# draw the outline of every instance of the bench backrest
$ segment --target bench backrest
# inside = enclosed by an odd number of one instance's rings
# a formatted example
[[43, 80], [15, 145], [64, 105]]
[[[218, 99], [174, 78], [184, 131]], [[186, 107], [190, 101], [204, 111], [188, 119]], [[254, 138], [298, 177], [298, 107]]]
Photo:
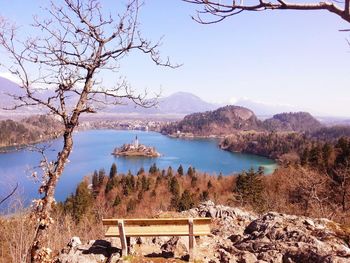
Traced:
[[193, 235], [195, 236], [210, 235], [210, 228], [211, 218], [162, 218], [160, 219], [103, 219], [103, 225], [110, 226], [106, 233], [106, 237], [119, 237], [119, 229], [118, 224], [122, 224], [125, 232], [125, 236], [131, 237], [150, 236], [189, 236], [189, 224], [193, 225]]

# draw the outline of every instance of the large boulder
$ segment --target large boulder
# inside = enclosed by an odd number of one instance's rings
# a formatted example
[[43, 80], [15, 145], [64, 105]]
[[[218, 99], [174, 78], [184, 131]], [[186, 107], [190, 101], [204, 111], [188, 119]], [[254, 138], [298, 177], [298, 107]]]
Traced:
[[62, 250], [58, 258], [58, 262], [63, 263], [85, 263], [108, 262], [118, 262], [120, 255], [120, 250], [114, 247], [112, 247], [110, 242], [103, 240], [92, 240], [86, 244], [82, 244], [78, 237], [73, 237], [68, 244], [67, 247]]

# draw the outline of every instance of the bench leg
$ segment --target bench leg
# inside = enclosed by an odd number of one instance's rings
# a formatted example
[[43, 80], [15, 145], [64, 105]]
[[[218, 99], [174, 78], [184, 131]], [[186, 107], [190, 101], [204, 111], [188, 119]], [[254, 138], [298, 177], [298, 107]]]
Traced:
[[131, 251], [130, 246], [131, 248], [131, 242], [130, 237], [126, 237], [127, 251], [130, 252]]
[[122, 248], [122, 256], [127, 256], [128, 254], [127, 246], [127, 242], [125, 234], [124, 225], [123, 220], [119, 220], [118, 223], [119, 234]]
[[193, 255], [194, 243], [193, 226], [193, 219], [189, 219], [189, 262], [192, 262], [193, 260]]

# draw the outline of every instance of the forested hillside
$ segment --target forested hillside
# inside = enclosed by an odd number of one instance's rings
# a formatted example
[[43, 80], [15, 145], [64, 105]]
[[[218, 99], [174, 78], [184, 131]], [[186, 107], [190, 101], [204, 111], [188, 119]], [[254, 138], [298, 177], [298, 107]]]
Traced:
[[169, 124], [163, 127], [162, 132], [166, 134], [175, 134], [179, 132], [196, 136], [225, 135], [236, 133], [240, 131], [265, 131], [288, 132], [312, 132], [323, 127], [321, 123], [310, 114], [306, 112], [284, 113], [274, 115], [273, 117], [262, 121], [257, 118], [253, 111], [243, 107], [230, 105], [230, 106], [221, 107], [216, 110], [192, 114], [185, 116], [183, 120]]
[[58, 137], [62, 132], [62, 128], [61, 123], [49, 116], [41, 115], [26, 118], [20, 121], [9, 120], [0, 121], [0, 147], [17, 146], [36, 143], [39, 142]]
[[305, 112], [297, 112], [293, 113], [282, 113], [274, 115], [273, 117], [264, 121], [263, 124], [266, 130], [273, 131], [296, 131], [301, 132], [310, 131], [314, 131], [322, 127], [322, 124], [309, 113]]
[[209, 111], [200, 113], [196, 113], [185, 116], [183, 120], [171, 124], [163, 127], [162, 133], [172, 134], [178, 131], [182, 133], [190, 133], [194, 135], [202, 136], [215, 135], [224, 135], [232, 133], [241, 130], [261, 130], [262, 124], [260, 120], [258, 120], [254, 113], [250, 110], [246, 108], [237, 106], [231, 106], [222, 107], [214, 111]]

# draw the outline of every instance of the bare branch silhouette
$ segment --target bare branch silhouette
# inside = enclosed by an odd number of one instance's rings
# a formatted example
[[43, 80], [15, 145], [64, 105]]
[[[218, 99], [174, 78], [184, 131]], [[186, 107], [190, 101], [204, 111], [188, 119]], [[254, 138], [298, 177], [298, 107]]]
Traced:
[[349, 4], [350, 0], [345, 0], [344, 2], [332, 1], [325, 1], [315, 2], [311, 1], [307, 2], [289, 2], [282, 0], [278, 0], [268, 1], [260, 0], [246, 1], [242, 0], [238, 1], [234, 0], [184, 0], [183, 1], [201, 6], [196, 15], [193, 19], [202, 24], [208, 24], [217, 23], [227, 18], [241, 13], [245, 11], [253, 11], [276, 10], [288, 10], [311, 11], [324, 10], [335, 14], [347, 22], [350, 22]]
[[13, 195], [16, 191], [18, 187], [18, 183], [16, 183], [16, 185], [8, 195], [1, 199], [0, 200], [0, 205], [1, 205]]

